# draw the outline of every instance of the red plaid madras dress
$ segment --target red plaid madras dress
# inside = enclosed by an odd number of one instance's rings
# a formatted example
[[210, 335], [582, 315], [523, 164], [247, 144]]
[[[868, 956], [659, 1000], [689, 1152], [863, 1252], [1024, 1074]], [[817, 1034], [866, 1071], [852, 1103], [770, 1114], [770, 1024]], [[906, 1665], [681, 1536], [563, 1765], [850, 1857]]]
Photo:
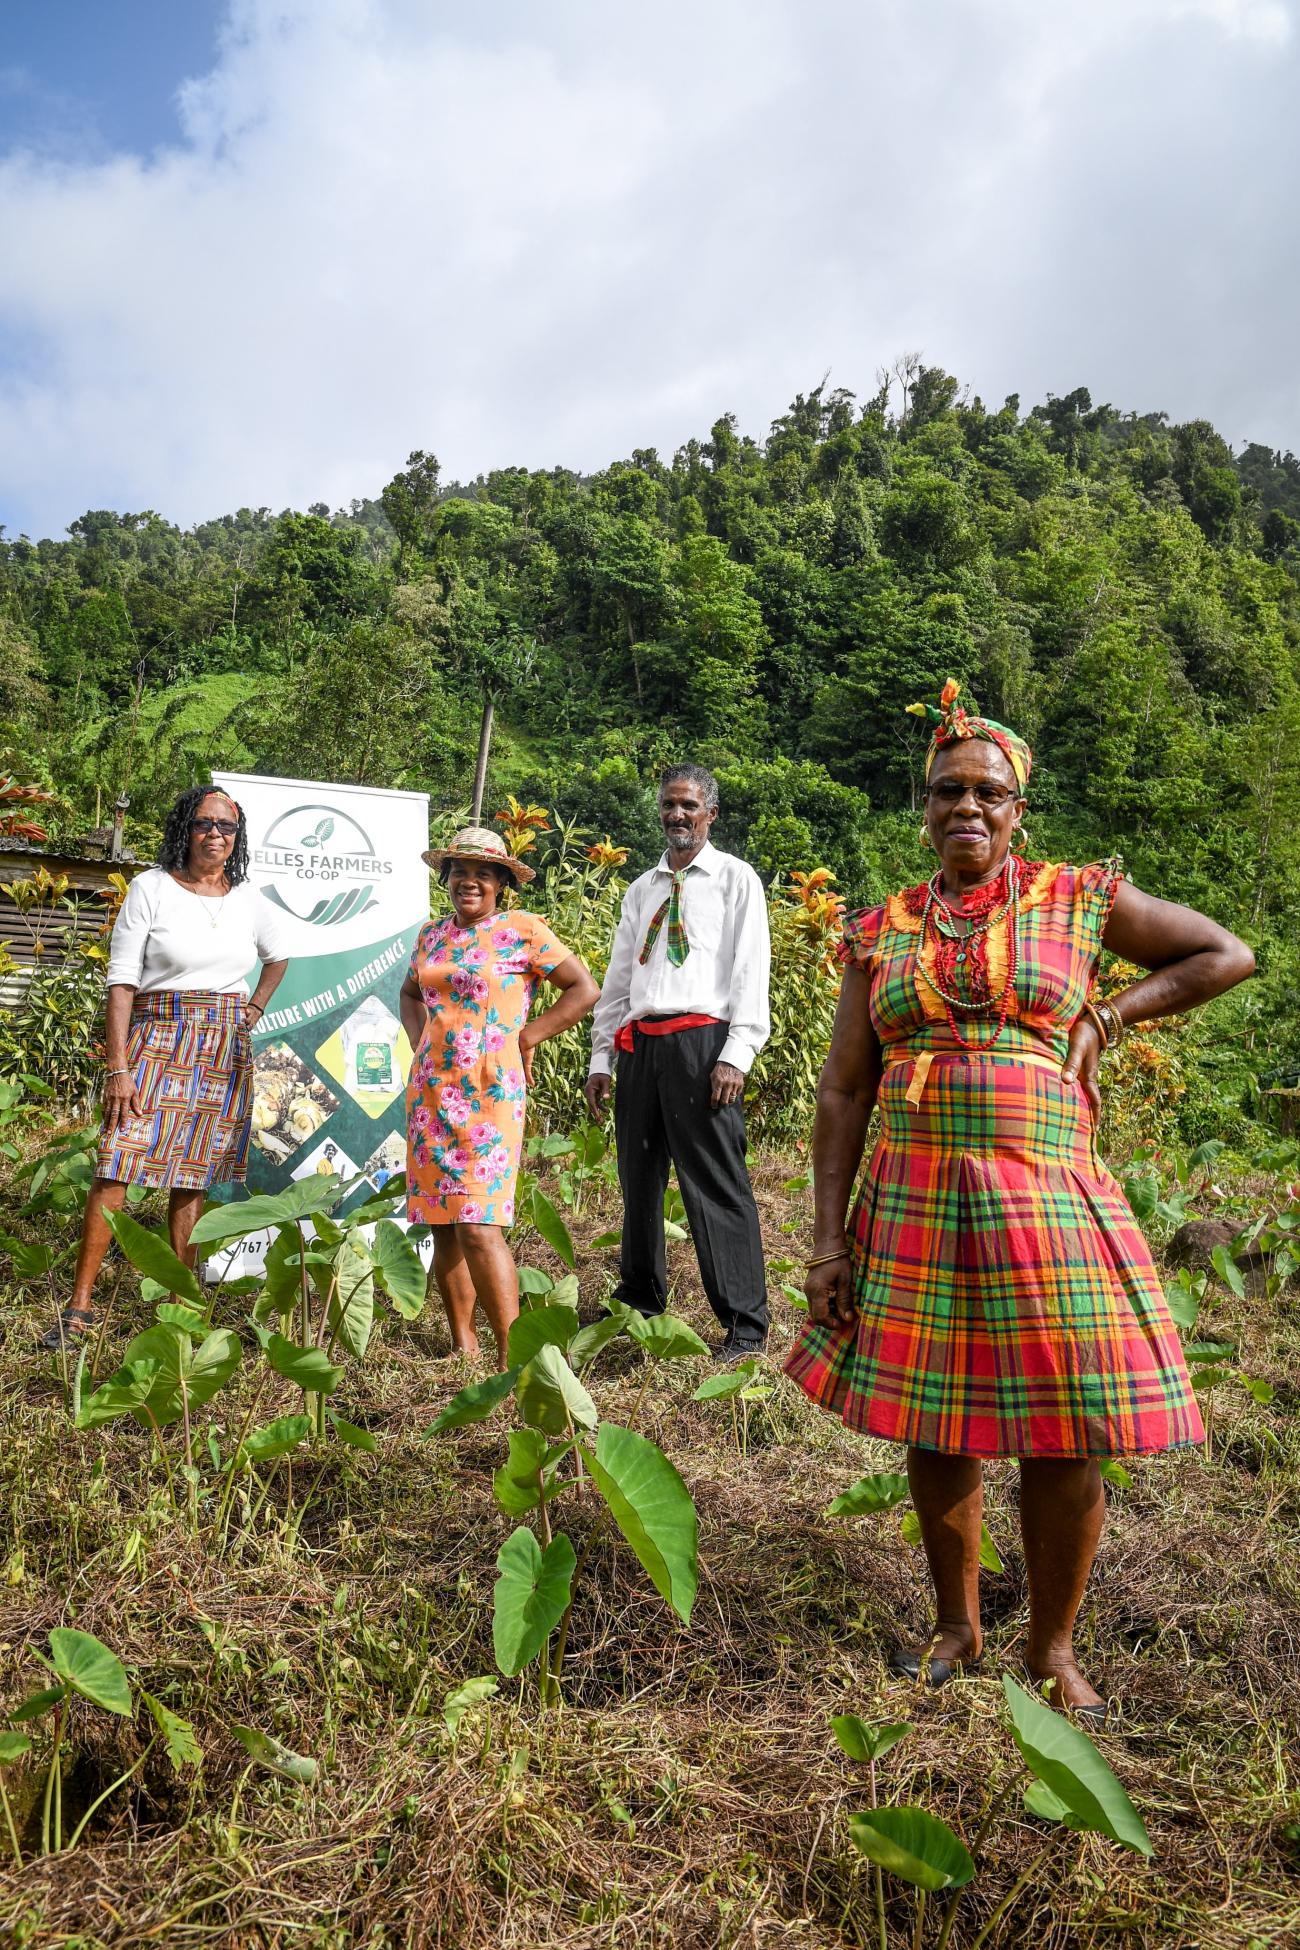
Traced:
[[[886, 1058], [879, 1098], [882, 1126], [851, 1220], [858, 1323], [843, 1330], [809, 1326], [792, 1350], [785, 1369], [817, 1403], [860, 1431], [951, 1454], [1072, 1458], [1157, 1451], [1203, 1439], [1202, 1424], [1151, 1254], [1119, 1187], [1096, 1155], [1087, 1101], [1079, 1084], [1065, 1085], [1044, 1056], [1059, 1065], [1094, 975], [1116, 881], [1115, 865], [1021, 864], [1020, 959], [1008, 1022], [994, 1052], [954, 1052], [944, 1007], [916, 969], [925, 887], [910, 889], [849, 921], [841, 953], [871, 976], [871, 1016]], [[1005, 977], [1010, 921], [986, 935], [990, 989], [997, 995]], [[934, 1058], [915, 1105], [906, 1099], [919, 1057], [929, 1050]], [[988, 1034], [978, 1018], [966, 1033]]]

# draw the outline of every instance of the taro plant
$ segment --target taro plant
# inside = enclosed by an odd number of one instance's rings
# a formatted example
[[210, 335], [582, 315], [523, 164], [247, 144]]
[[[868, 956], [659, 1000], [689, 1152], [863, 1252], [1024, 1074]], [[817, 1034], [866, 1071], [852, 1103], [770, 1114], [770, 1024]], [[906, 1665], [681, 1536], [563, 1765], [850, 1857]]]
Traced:
[[[870, 1811], [850, 1818], [850, 1836], [856, 1846], [873, 1860], [875, 1905], [880, 1944], [887, 1943], [883, 1878], [885, 1843], [891, 1840], [895, 1850], [907, 1847], [910, 1860], [919, 1859], [911, 1829], [921, 1825], [898, 1818], [922, 1815], [923, 1811], [879, 1807], [876, 1764], [911, 1731], [909, 1722], [893, 1722], [869, 1725], [853, 1714], [832, 1715], [831, 1727], [839, 1747], [850, 1760], [867, 1765], [869, 1772]], [[975, 1868], [959, 1839], [948, 1830], [947, 1871], [950, 1884], [971, 1879]], [[936, 1864], [940, 1853], [940, 1837], [933, 1832], [927, 1837], [930, 1853]], [[923, 1824], [935, 1830], [944, 1826], [925, 1814]]]
[[1205, 1141], [1187, 1156], [1175, 1158], [1167, 1173], [1161, 1170], [1161, 1155], [1148, 1147], [1135, 1152], [1120, 1176], [1125, 1197], [1140, 1223], [1146, 1225], [1154, 1220], [1170, 1231], [1184, 1224], [1189, 1216], [1193, 1199], [1209, 1185], [1213, 1164], [1226, 1147], [1222, 1140], [1210, 1139]]
[[751, 1405], [769, 1399], [775, 1392], [771, 1384], [759, 1378], [757, 1358], [751, 1356], [726, 1369], [707, 1377], [694, 1392], [692, 1401], [727, 1400], [730, 1406], [733, 1441], [739, 1454], [747, 1454], [749, 1441], [749, 1416]]
[[[80, 1367], [73, 1389], [76, 1426], [92, 1428], [126, 1413], [153, 1431], [171, 1478], [162, 1430], [180, 1422], [191, 1518], [197, 1520], [200, 1454], [193, 1418], [228, 1382], [240, 1364], [244, 1348], [232, 1329], [212, 1325], [220, 1299], [256, 1292], [251, 1329], [262, 1358], [230, 1456], [224, 1458], [210, 1430], [205, 1451], [221, 1479], [214, 1506], [214, 1533], [224, 1541], [237, 1479], [255, 1466], [288, 1455], [311, 1436], [333, 1435], [349, 1447], [373, 1452], [375, 1439], [327, 1406], [344, 1372], [335, 1355], [363, 1359], [371, 1337], [379, 1292], [404, 1319], [417, 1316], [425, 1301], [425, 1275], [418, 1253], [390, 1216], [396, 1199], [373, 1199], [340, 1217], [337, 1210], [354, 1188], [335, 1178], [311, 1177], [276, 1194], [209, 1208], [192, 1234], [195, 1246], [217, 1248], [269, 1228], [272, 1235], [262, 1282], [221, 1280], [209, 1295], [164, 1239], [121, 1212], [108, 1220], [125, 1256], [144, 1277], [142, 1290], [155, 1304], [155, 1323], [129, 1342], [118, 1371], [87, 1395]], [[257, 1413], [277, 1376], [302, 1390], [303, 1410], [254, 1428]]]
[[[77, 1244], [80, 1217], [92, 1177], [97, 1134], [81, 1130], [70, 1136], [60, 1136], [42, 1149], [25, 1171], [26, 1197], [12, 1216], [26, 1237], [0, 1226], [0, 1251], [8, 1256], [14, 1275], [25, 1284], [43, 1284], [51, 1307], [58, 1305], [60, 1284], [69, 1275]], [[47, 1119], [48, 1113], [27, 1101], [48, 1099], [53, 1093], [51, 1087], [32, 1077], [0, 1082], [0, 1155], [16, 1160], [20, 1153], [6, 1134], [30, 1118]], [[147, 1195], [142, 1187], [128, 1188], [128, 1203], [137, 1207]]]
[[948, 1950], [962, 1891], [975, 1877], [980, 1848], [1018, 1788], [1027, 1813], [1051, 1824], [1054, 1832], [971, 1939], [969, 1950], [998, 1941], [1000, 1928], [1017, 1900], [1059, 1848], [1061, 1831], [1096, 1834], [1148, 1857], [1153, 1849], [1144, 1825], [1126, 1791], [1094, 1743], [1082, 1730], [1005, 1675], [1002, 1682], [1012, 1741], [1030, 1778], [994, 1767], [970, 1846], [943, 1821], [918, 1805], [878, 1805], [875, 1763], [909, 1731], [902, 1723], [871, 1727], [852, 1715], [837, 1716], [832, 1723], [838, 1744], [849, 1757], [870, 1767], [871, 1807], [849, 1818], [850, 1842], [874, 1864], [877, 1939], [881, 1950], [889, 1950], [882, 1871], [917, 1889], [917, 1906], [910, 1938], [914, 1946], [921, 1943], [928, 1895], [951, 1890], [934, 1950]]
[[570, 1270], [576, 1266], [576, 1253], [573, 1241], [564, 1219], [552, 1201], [544, 1194], [532, 1173], [524, 1171], [520, 1176], [517, 1194], [516, 1210], [520, 1223], [530, 1225]]
[[[1250, 1375], [1237, 1364], [1235, 1341], [1189, 1339], [1183, 1341], [1183, 1353], [1189, 1368], [1191, 1382], [1201, 1404], [1205, 1429], [1205, 1454], [1211, 1455], [1215, 1396], [1225, 1385], [1237, 1385], [1258, 1407], [1271, 1405], [1275, 1391], [1269, 1382]], [[1176, 1324], [1185, 1335], [1193, 1335], [1210, 1276], [1183, 1268], [1165, 1295]], [[1245, 1298], [1245, 1282], [1235, 1257], [1221, 1244], [1212, 1251], [1212, 1266], [1220, 1281], [1239, 1298]], [[1265, 1430], [1266, 1439], [1275, 1441], [1271, 1431]]]
[[602, 1127], [587, 1123], [568, 1136], [560, 1133], [532, 1137], [528, 1142], [527, 1154], [530, 1159], [550, 1166], [554, 1171], [562, 1203], [577, 1217], [581, 1215], [593, 1190], [610, 1189], [617, 1184], [616, 1158], [609, 1136]]
[[[617, 1303], [603, 1317], [583, 1328], [576, 1309], [576, 1278], [539, 1292], [538, 1274], [521, 1281], [525, 1305], [510, 1331], [506, 1371], [457, 1393], [427, 1433], [433, 1437], [485, 1419], [512, 1394], [519, 1421], [508, 1433], [508, 1454], [493, 1478], [494, 1495], [505, 1516], [520, 1520], [499, 1549], [493, 1600], [493, 1647], [499, 1671], [511, 1678], [538, 1660], [542, 1704], [558, 1702], [564, 1654], [582, 1572], [607, 1523], [613, 1522], [666, 1604], [689, 1624], [697, 1584], [697, 1518], [691, 1495], [670, 1460], [633, 1426], [646, 1388], [644, 1382], [626, 1426], [603, 1420], [584, 1380], [600, 1351], [621, 1334], [633, 1339], [651, 1359], [689, 1358], [709, 1351], [689, 1324], [668, 1313], [648, 1320]], [[559, 1504], [598, 1504], [579, 1549], [555, 1521]]]
[[[889, 1472], [876, 1472], [864, 1476], [835, 1498], [824, 1513], [828, 1516], [852, 1518], [857, 1516], [881, 1514], [905, 1502], [911, 1496], [907, 1476]], [[979, 1559], [982, 1568], [994, 1574], [1000, 1574], [1004, 1566], [986, 1524], [982, 1523]], [[913, 1509], [904, 1513], [900, 1527], [901, 1540], [910, 1545], [919, 1545], [922, 1540], [919, 1518]]]
[[[119, 1658], [94, 1635], [70, 1628], [55, 1628], [48, 1634], [49, 1655], [37, 1654], [53, 1681], [28, 1697], [8, 1718], [14, 1728], [49, 1718], [52, 1724], [41, 1810], [41, 1854], [74, 1848], [100, 1806], [139, 1771], [160, 1737], [176, 1771], [201, 1761], [201, 1752], [191, 1724], [144, 1690], [140, 1696], [157, 1729], [137, 1759], [97, 1796], [65, 1839], [63, 1808], [63, 1766], [75, 1703], [80, 1701], [122, 1717], [131, 1717], [136, 1707], [129, 1679]], [[35, 1748], [30, 1734], [14, 1731], [0, 1736], [0, 1767], [27, 1759]], [[21, 1864], [21, 1850], [8, 1796], [0, 1777], [0, 1798], [16, 1863]]]

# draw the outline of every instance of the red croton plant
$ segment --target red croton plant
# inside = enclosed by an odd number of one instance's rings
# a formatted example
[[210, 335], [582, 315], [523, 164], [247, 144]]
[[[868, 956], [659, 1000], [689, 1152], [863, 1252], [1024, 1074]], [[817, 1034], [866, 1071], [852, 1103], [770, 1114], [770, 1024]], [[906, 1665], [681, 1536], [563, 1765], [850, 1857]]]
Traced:
[[0, 774], [0, 838], [11, 838], [42, 845], [48, 838], [48, 830], [37, 821], [27, 816], [25, 808], [56, 800], [57, 794], [34, 785], [20, 782], [11, 775]]

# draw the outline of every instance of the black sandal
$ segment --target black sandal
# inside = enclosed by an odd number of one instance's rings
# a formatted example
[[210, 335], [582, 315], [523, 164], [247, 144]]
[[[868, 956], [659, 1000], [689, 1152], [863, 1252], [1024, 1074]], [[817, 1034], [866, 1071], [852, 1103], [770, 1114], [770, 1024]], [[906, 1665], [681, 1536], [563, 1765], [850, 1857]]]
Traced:
[[919, 1680], [923, 1662], [926, 1669], [926, 1683], [932, 1690], [942, 1687], [958, 1676], [979, 1676], [982, 1664], [982, 1653], [972, 1658], [946, 1659], [918, 1652], [901, 1645], [893, 1648], [888, 1657], [888, 1664], [891, 1671], [914, 1682]]
[[40, 1338], [38, 1345], [45, 1350], [57, 1351], [70, 1342], [85, 1338], [97, 1324], [94, 1313], [90, 1310], [69, 1305], [64, 1308], [56, 1320]]
[[1067, 1702], [1059, 1703], [1042, 1689], [1048, 1682], [1039, 1678], [1026, 1666], [1032, 1689], [1036, 1695], [1043, 1698], [1064, 1717], [1076, 1719], [1086, 1729], [1101, 1729], [1105, 1727], [1114, 1710], [1114, 1702], [1103, 1698], [1097, 1701], [1074, 1704]]

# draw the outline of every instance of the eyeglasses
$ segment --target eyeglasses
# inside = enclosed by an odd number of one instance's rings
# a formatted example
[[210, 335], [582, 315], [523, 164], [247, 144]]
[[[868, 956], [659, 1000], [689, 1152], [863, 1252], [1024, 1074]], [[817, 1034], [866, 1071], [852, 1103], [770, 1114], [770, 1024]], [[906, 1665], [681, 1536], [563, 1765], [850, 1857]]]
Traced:
[[987, 781], [968, 786], [955, 780], [945, 780], [927, 788], [926, 797], [935, 799], [941, 807], [952, 809], [971, 792], [981, 806], [988, 810], [996, 810], [1018, 795], [1012, 790], [994, 782]]
[[190, 821], [192, 831], [201, 835], [215, 832], [225, 840], [237, 836], [238, 826], [236, 822], [214, 818], [195, 818]]

